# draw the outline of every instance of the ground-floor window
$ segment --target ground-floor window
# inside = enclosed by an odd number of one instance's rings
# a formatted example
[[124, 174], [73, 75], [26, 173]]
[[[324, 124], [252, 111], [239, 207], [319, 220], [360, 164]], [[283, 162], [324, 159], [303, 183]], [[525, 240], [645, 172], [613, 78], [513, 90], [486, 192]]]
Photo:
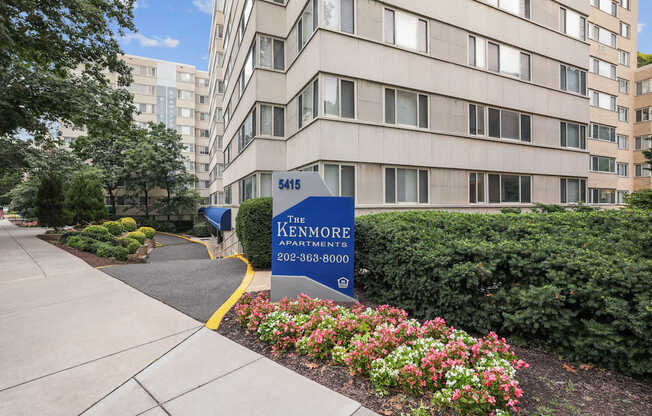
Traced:
[[324, 164], [324, 180], [330, 191], [335, 196], [351, 197], [355, 199], [355, 167], [350, 165], [330, 164]]
[[580, 179], [562, 178], [560, 186], [561, 192], [561, 203], [586, 203], [586, 179]]
[[489, 202], [493, 204], [506, 203], [531, 203], [531, 198], [532, 180], [531, 176], [519, 175], [497, 174], [490, 174], [474, 172], [469, 172], [469, 202], [473, 204]]
[[625, 203], [625, 200], [626, 196], [630, 193], [627, 191], [617, 191], [617, 196], [616, 194], [617, 200], [617, 204], [622, 205], [626, 204]]
[[428, 171], [419, 169], [395, 168], [385, 168], [385, 202], [390, 204], [395, 203], [414, 203], [427, 204], [429, 201], [429, 184]]
[[616, 204], [616, 191], [612, 189], [607, 189], [589, 188], [590, 203], [595, 204]]

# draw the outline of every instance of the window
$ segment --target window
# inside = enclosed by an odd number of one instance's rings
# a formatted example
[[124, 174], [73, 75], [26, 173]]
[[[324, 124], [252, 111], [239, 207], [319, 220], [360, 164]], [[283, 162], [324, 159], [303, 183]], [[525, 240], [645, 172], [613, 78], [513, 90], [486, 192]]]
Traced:
[[313, 119], [318, 116], [318, 81], [314, 80], [298, 97], [298, 112], [299, 116], [298, 118], [299, 126], [297, 127], [301, 128]]
[[619, 121], [623, 122], [627, 122], [628, 120], [628, 108], [620, 106], [618, 106], [618, 117]]
[[489, 132], [489, 137], [501, 138], [531, 142], [531, 116], [511, 111], [492, 108], [488, 108]]
[[247, 200], [252, 199], [257, 197], [257, 175], [252, 175], [238, 182], [240, 203], [241, 203]]
[[199, 180], [199, 185], [200, 189], [207, 189], [209, 186], [209, 181], [207, 180]]
[[598, 8], [606, 13], [607, 13], [613, 16], [617, 16], [617, 3], [611, 0], [591, 0], [591, 5]]
[[616, 173], [615, 163], [616, 163], [614, 158], [605, 157], [601, 156], [590, 156], [590, 165], [589, 170], [593, 172], [606, 173]]
[[355, 167], [353, 166], [330, 164], [324, 164], [324, 180], [331, 193], [335, 196], [351, 197], [355, 199]]
[[610, 63], [596, 58], [591, 58], [591, 62], [590, 69], [591, 72], [611, 79], [616, 79], [616, 65]]
[[190, 172], [194, 172], [195, 170], [195, 162], [194, 162], [190, 160], [186, 160], [185, 162], [184, 160], [184, 165], [187, 171]]
[[324, 76], [323, 81], [323, 86], [324, 114], [346, 118], [355, 118], [355, 82], [330, 76]]
[[241, 127], [238, 133], [238, 152], [240, 152], [252, 141], [256, 134], [256, 109], [254, 108], [249, 114], [246, 118]]
[[624, 205], [625, 203], [626, 198], [629, 193], [628, 191], [617, 191], [616, 197], [617, 199], [616, 203], [620, 205]]
[[477, 180], [487, 184], [488, 190], [487, 194], [489, 203], [531, 203], [531, 177], [527, 176], [498, 174], [487, 174], [488, 180], [480, 179], [480, 175], [484, 176], [484, 173], [478, 173]]
[[485, 174], [481, 173], [469, 172], [469, 201], [471, 204], [480, 203], [484, 203], [486, 198], [485, 197], [486, 192], [485, 187]]
[[469, 36], [469, 65], [480, 68], [486, 68], [486, 46], [487, 44], [485, 39], [480, 38], [473, 36]]
[[209, 171], [209, 164], [205, 163], [199, 163], [199, 171], [203, 173], [208, 173]]
[[385, 9], [385, 42], [410, 49], [416, 50], [424, 53], [428, 51], [428, 22], [411, 14], [396, 10]]
[[151, 114], [155, 113], [155, 105], [153, 104], [149, 104], [137, 103], [139, 104], [135, 104], [138, 106], [138, 110], [140, 113], [147, 114]]
[[630, 10], [630, 0], [620, 0], [620, 6], [628, 10]]
[[208, 87], [209, 85], [209, 79], [205, 78], [197, 78], [197, 87]]
[[191, 91], [183, 90], [178, 90], [178, 99], [185, 100], [192, 100], [194, 95], [195, 94]]
[[485, 0], [485, 2], [495, 7], [498, 7], [502, 9], [530, 20], [531, 11], [530, 0]]
[[201, 137], [208, 138], [210, 135], [210, 133], [208, 129], [198, 129], [198, 136]]
[[298, 50], [300, 51], [306, 44], [318, 26], [318, 0], [313, 0], [308, 2], [308, 4], [304, 10], [297, 24], [298, 34]]
[[209, 113], [203, 112], [199, 112], [199, 120], [202, 121], [208, 121], [209, 119]]
[[629, 149], [628, 148], [628, 136], [618, 134], [617, 137], [618, 149], [625, 150]]
[[564, 204], [569, 203], [569, 204], [576, 203], [586, 203], [586, 180], [582, 179], [578, 179], [562, 178], [560, 186], [561, 192], [561, 197], [560, 202]]
[[284, 60], [284, 41], [265, 36], [260, 36], [260, 54], [259, 65], [262, 67], [283, 71], [285, 63]]
[[652, 107], [646, 107], [648, 108], [637, 109], [636, 112], [636, 122], [647, 122], [651, 120], [650, 116], [652, 113]]
[[561, 147], [569, 148], [586, 149], [586, 126], [568, 122], [560, 122]]
[[397, 168], [385, 168], [385, 202], [389, 204], [400, 203], [427, 204], [429, 201], [429, 185], [428, 170]]
[[183, 152], [194, 153], [194, 144], [182, 143], [182, 150]]
[[629, 24], [622, 22], [620, 22], [620, 35], [625, 38], [630, 38], [631, 33], [631, 29]]
[[177, 126], [177, 132], [182, 135], [192, 136], [193, 135], [193, 131], [194, 129], [190, 126]]
[[178, 72], [177, 75], [177, 79], [178, 81], [187, 82], [193, 82], [194, 77], [192, 73], [182, 72]]
[[[502, 45], [492, 42], [488, 42], [488, 70], [528, 81], [531, 79], [531, 59], [529, 54], [524, 53], [517, 49], [508, 46]], [[476, 45], [479, 43], [476, 38]], [[483, 41], [480, 45], [484, 46]], [[478, 51], [476, 48], [476, 56]], [[480, 53], [484, 53], [482, 50]]]
[[635, 173], [636, 177], [648, 177], [652, 176], [652, 165], [648, 164], [636, 164], [635, 167]]
[[323, 7], [324, 25], [329, 28], [344, 31], [342, 32], [354, 33], [354, 0], [323, 0]]
[[628, 94], [629, 86], [629, 81], [625, 79], [621, 78], [618, 78], [619, 92], [622, 94]]
[[473, 135], [484, 136], [485, 134], [485, 107], [480, 105], [470, 104], [469, 107], [469, 134]]
[[131, 84], [128, 88], [130, 92], [131, 92], [135, 94], [148, 95], [155, 95], [156, 93], [156, 88], [155, 86], [140, 84]]
[[587, 84], [586, 72], [582, 70], [564, 65], [560, 65], [560, 89], [566, 91], [577, 93], [586, 96]]
[[589, 30], [588, 37], [593, 40], [608, 46], [615, 48], [616, 46], [616, 34], [606, 29], [596, 25], [592, 23], [588, 23]]
[[261, 104], [260, 109], [260, 134], [271, 136], [284, 137], [284, 108], [282, 107]]
[[128, 66], [131, 68], [133, 76], [134, 75], [150, 77], [155, 77], [156, 75], [156, 68], [152, 67], [145, 66], [143, 65], [129, 64]]
[[178, 108], [177, 112], [177, 116], [181, 118], [193, 118], [194, 116], [194, 110], [189, 108]]
[[595, 204], [616, 204], [615, 195], [615, 190], [611, 189], [605, 189], [589, 188], [590, 203]]
[[646, 80], [636, 82], [636, 95], [638, 96], [650, 93], [652, 90], [651, 88], [652, 82], [651, 78]]
[[626, 66], [630, 66], [630, 56], [629, 52], [621, 50], [618, 51], [619, 57], [619, 64]]
[[208, 155], [209, 153], [209, 147], [207, 146], [200, 145], [199, 148], [199, 153], [202, 155]]
[[261, 173], [260, 176], [260, 197], [272, 197], [272, 174], [270, 173]]
[[591, 106], [600, 108], [616, 112], [616, 97], [608, 94], [593, 90], [589, 90], [590, 104]]
[[573, 11], [564, 8], [560, 8], [560, 31], [563, 33], [581, 40], [586, 40], [586, 17], [583, 16]]
[[227, 206], [228, 205], [232, 204], [232, 189], [231, 185], [229, 185], [224, 187], [224, 202]]
[[616, 167], [618, 176], [627, 177], [628, 175], [628, 164], [626, 163], [617, 162]]
[[407, 125], [422, 128], [428, 128], [428, 114], [428, 96], [408, 91], [385, 88], [385, 122], [389, 124], [394, 124]]
[[652, 147], [652, 136], [639, 136], [635, 138], [635, 146], [634, 150], [638, 151], [639, 150], [644, 150], [651, 149]]

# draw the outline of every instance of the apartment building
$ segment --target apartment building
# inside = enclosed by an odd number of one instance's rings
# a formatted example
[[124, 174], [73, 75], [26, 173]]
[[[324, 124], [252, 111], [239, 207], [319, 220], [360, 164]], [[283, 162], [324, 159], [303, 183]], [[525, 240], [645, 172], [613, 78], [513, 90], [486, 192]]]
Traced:
[[[129, 55], [124, 55], [123, 59], [132, 68], [133, 82], [129, 88], [134, 95], [134, 101], [138, 112], [134, 116], [136, 126], [146, 127], [148, 122], [163, 123], [169, 128], [176, 129], [182, 137], [187, 170], [195, 174], [198, 179], [195, 185], [196, 189], [204, 199], [203, 204], [209, 204], [210, 171], [209, 166], [210, 157], [209, 138], [210, 129], [209, 78], [208, 72], [197, 70], [194, 66]], [[129, 206], [142, 205], [142, 201], [132, 201], [122, 191], [118, 197], [118, 211], [136, 213], [135, 210], [128, 211]], [[84, 132], [62, 127], [61, 132], [67, 146]], [[112, 74], [114, 85], [117, 85], [117, 75]], [[155, 192], [152, 198], [160, 196]]]
[[633, 191], [652, 189], [652, 169], [642, 152], [652, 148], [652, 65], [648, 65], [638, 69], [635, 73], [635, 88], [634, 107], [635, 111], [633, 132], [634, 136], [634, 140], [632, 144], [633, 152]]
[[622, 204], [627, 193], [640, 189], [637, 185], [643, 181], [636, 175], [641, 173], [641, 152], [636, 150], [636, 144], [644, 133], [636, 119], [637, 109], [643, 105], [636, 89], [638, 72], [636, 68], [637, 62], [637, 36], [638, 0], [588, 0], [591, 6], [588, 20], [586, 37], [590, 45], [590, 68], [588, 77], [591, 121], [589, 131], [588, 150], [590, 154], [588, 203], [603, 205]]
[[[211, 44], [211, 112], [222, 115], [212, 124], [215, 140], [220, 139], [224, 153], [222, 181], [225, 205], [235, 208], [245, 199], [271, 195], [271, 172], [275, 170], [303, 170], [319, 172], [335, 195], [354, 197], [358, 214], [401, 209], [446, 209], [489, 212], [505, 207], [528, 207], [535, 202], [562, 204], [590, 201], [589, 188], [607, 188], [588, 174], [593, 142], [588, 140], [592, 118], [590, 56], [594, 44], [586, 34], [594, 11], [588, 0], [488, 0], [458, 0], [452, 8], [427, 0], [229, 0], [216, 3]], [[619, 113], [613, 112], [612, 126]]]

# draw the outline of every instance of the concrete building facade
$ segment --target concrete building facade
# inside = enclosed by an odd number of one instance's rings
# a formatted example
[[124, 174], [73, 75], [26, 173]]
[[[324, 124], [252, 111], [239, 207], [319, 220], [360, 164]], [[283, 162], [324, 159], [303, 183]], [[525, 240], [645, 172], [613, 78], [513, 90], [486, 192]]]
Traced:
[[634, 108], [633, 114], [634, 124], [633, 132], [634, 140], [632, 144], [633, 154], [633, 169], [632, 174], [634, 182], [633, 187], [633, 191], [647, 190], [652, 189], [652, 168], [644, 156], [643, 151], [652, 148], [652, 65], [648, 65], [638, 69], [635, 73]]
[[[209, 135], [210, 131], [209, 78], [208, 72], [196, 70], [194, 66], [129, 55], [124, 55], [123, 59], [132, 68], [133, 82], [128, 89], [134, 94], [134, 102], [138, 111], [134, 116], [135, 124], [145, 128], [148, 122], [163, 123], [169, 128], [176, 129], [182, 137], [187, 170], [198, 178], [195, 187], [197, 191], [204, 199], [202, 203], [207, 206], [210, 202], [209, 196], [210, 174], [209, 164], [210, 160]], [[134, 205], [143, 205], [141, 201], [132, 201], [123, 192], [119, 192], [118, 201], [118, 212], [138, 214], [137, 209], [129, 209]], [[65, 144], [69, 145], [77, 137], [84, 133], [81, 131], [63, 127], [61, 131]], [[114, 84], [117, 84], [117, 75], [112, 74]], [[158, 198], [156, 191], [151, 198]]]

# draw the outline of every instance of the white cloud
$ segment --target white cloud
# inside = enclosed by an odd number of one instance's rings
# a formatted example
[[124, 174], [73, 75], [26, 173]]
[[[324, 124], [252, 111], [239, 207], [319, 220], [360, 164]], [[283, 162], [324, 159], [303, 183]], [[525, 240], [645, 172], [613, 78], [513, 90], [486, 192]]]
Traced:
[[638, 23], [638, 25], [637, 29], [638, 33], [641, 33], [644, 29], [646, 27], [646, 23]]
[[212, 16], [213, 10], [213, 0], [193, 0], [193, 5], [197, 7], [200, 11], [204, 13], [211, 14]]
[[146, 47], [161, 47], [174, 48], [178, 46], [180, 42], [179, 40], [170, 38], [170, 37], [163, 38], [156, 36], [151, 37], [151, 38], [139, 33], [130, 33], [122, 37], [123, 43], [128, 44], [133, 40], [137, 41], [141, 46]]

